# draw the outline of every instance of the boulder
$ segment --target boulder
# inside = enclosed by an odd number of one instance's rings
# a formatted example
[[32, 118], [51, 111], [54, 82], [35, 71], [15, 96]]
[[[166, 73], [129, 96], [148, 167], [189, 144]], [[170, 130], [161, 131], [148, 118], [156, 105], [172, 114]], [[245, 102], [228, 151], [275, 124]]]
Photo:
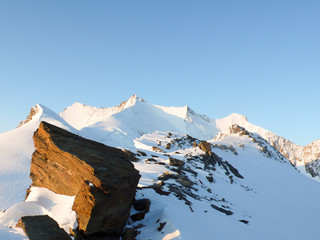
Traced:
[[143, 219], [144, 219], [145, 215], [145, 212], [139, 212], [137, 213], [130, 216], [130, 217], [132, 220], [133, 221], [139, 221]]
[[71, 240], [71, 238], [65, 231], [65, 230], [59, 227], [58, 223], [47, 215], [42, 215], [40, 216], [27, 216], [21, 217], [19, 221], [16, 226], [22, 228], [26, 235], [30, 240]]
[[209, 143], [206, 141], [201, 141], [200, 145], [199, 143], [199, 148], [205, 152], [207, 154], [211, 156], [212, 152], [210, 143]]
[[129, 216], [132, 203], [140, 176], [138, 171], [134, 169], [133, 165], [129, 160], [133, 156], [121, 150], [107, 146], [97, 142], [86, 139], [50, 124], [45, 122], [41, 122], [39, 128], [34, 134], [34, 144], [36, 149], [32, 157], [30, 176], [33, 182], [31, 186], [44, 187], [56, 193], [72, 196], [76, 197], [72, 208], [77, 214], [80, 232], [86, 235], [100, 233], [120, 236]]
[[138, 211], [143, 211], [148, 212], [151, 204], [151, 201], [149, 199], [143, 198], [145, 199], [139, 199], [134, 201], [133, 204], [134, 209], [136, 209]]
[[170, 149], [171, 147], [171, 143], [167, 143], [165, 147], [166, 149]]

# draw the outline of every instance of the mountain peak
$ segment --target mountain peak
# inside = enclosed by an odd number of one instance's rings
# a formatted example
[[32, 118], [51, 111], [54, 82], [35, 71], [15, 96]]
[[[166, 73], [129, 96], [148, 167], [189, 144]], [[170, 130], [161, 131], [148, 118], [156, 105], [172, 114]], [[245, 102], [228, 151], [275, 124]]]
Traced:
[[226, 118], [230, 118], [238, 122], [247, 122], [247, 117], [243, 115], [237, 113], [233, 113], [231, 114]]
[[36, 104], [35, 106], [31, 108], [30, 112], [26, 119], [26, 120], [21, 121], [17, 127], [18, 128], [34, 119], [34, 116], [38, 114], [38, 113], [42, 113], [43, 109], [39, 104]]
[[145, 102], [144, 99], [140, 98], [135, 94], [131, 96], [128, 100], [121, 103], [120, 104], [118, 107], [119, 109], [119, 111], [121, 111], [126, 108], [134, 106], [137, 102]]

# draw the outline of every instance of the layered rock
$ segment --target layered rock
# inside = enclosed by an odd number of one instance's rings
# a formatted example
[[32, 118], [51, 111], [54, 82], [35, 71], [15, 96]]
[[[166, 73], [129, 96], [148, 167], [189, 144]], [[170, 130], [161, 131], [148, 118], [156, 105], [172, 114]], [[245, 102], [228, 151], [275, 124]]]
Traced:
[[108, 235], [119, 236], [123, 229], [129, 216], [132, 203], [140, 176], [137, 170], [135, 170], [133, 164], [129, 161], [130, 155], [119, 149], [113, 148], [94, 141], [88, 140], [45, 122], [41, 122], [39, 128], [34, 134], [34, 142], [36, 150], [33, 154], [32, 159], [30, 176], [33, 181], [32, 186], [43, 187], [47, 188], [56, 193], [65, 195], [76, 196], [73, 206], [73, 209], [77, 214], [80, 232], [82, 232], [86, 235], [101, 233]]

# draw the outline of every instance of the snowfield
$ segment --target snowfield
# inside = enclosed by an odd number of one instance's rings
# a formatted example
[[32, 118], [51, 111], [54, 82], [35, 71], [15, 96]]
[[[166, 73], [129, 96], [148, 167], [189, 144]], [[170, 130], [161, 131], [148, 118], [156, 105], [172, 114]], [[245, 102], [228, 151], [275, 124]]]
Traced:
[[[319, 151], [318, 142], [312, 143], [305, 148], [297, 145], [262, 128], [249, 123], [244, 115], [234, 114], [222, 119], [213, 119], [196, 113], [188, 107], [165, 107], [153, 105], [134, 95], [127, 101], [117, 107], [97, 108], [75, 103], [58, 115], [43, 105], [36, 105], [31, 116], [20, 127], [6, 133], [0, 134], [0, 186], [0, 232], [0, 239], [27, 239], [22, 231], [14, 227], [21, 216], [29, 215], [46, 214], [54, 219], [68, 232], [70, 227], [76, 227], [76, 215], [71, 209], [74, 197], [59, 195], [42, 188], [32, 188], [28, 198], [24, 200], [31, 181], [29, 177], [31, 158], [34, 149], [32, 137], [40, 122], [45, 121], [87, 138], [115, 147], [128, 149], [137, 154], [138, 161], [133, 163], [142, 176], [139, 183], [136, 198], [149, 198], [151, 202], [150, 210], [141, 221], [133, 222], [129, 219], [128, 226], [135, 226], [139, 232], [137, 239], [240, 239], [318, 239], [320, 234], [318, 215], [320, 211], [320, 184], [309, 177], [303, 166], [317, 156]], [[202, 140], [210, 142], [215, 162], [211, 160], [199, 146]], [[182, 161], [183, 165], [179, 167], [171, 164], [172, 160]], [[295, 166], [303, 171], [298, 171]]]

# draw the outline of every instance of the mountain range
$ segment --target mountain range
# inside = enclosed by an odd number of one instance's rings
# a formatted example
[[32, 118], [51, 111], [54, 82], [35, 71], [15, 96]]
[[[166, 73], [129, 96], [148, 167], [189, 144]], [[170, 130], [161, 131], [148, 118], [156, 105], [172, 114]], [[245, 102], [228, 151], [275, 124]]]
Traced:
[[[27, 119], [21, 122], [17, 128], [0, 135], [0, 184], [0, 207], [3, 211], [0, 215], [0, 237], [5, 235], [7, 239], [24, 239], [23, 233], [15, 228], [17, 216], [29, 215], [18, 207], [25, 198], [25, 194], [31, 183], [30, 174], [31, 155], [34, 151], [33, 135], [42, 120], [82, 137], [134, 153], [138, 160], [132, 163], [141, 175], [136, 196], [151, 199], [150, 211], [143, 220], [136, 222], [128, 221], [128, 224], [138, 229], [137, 239], [308, 239], [317, 239], [320, 233], [320, 229], [317, 222], [317, 214], [320, 210], [319, 202], [320, 198], [320, 139], [305, 146], [300, 146], [261, 127], [251, 124], [245, 116], [234, 113], [222, 119], [216, 119], [198, 114], [188, 106], [180, 107], [165, 107], [152, 104], [134, 95], [118, 106], [102, 108], [87, 106], [77, 102], [58, 114], [40, 104], [33, 107]], [[204, 153], [208, 153], [216, 160], [215, 164], [206, 161]], [[172, 164], [173, 159], [183, 162], [183, 167]], [[209, 152], [202, 146], [207, 142], [210, 146]], [[68, 219], [68, 224], [58, 224], [70, 227], [73, 220]], [[160, 185], [161, 192], [156, 186]], [[45, 209], [50, 213], [51, 209]]]

